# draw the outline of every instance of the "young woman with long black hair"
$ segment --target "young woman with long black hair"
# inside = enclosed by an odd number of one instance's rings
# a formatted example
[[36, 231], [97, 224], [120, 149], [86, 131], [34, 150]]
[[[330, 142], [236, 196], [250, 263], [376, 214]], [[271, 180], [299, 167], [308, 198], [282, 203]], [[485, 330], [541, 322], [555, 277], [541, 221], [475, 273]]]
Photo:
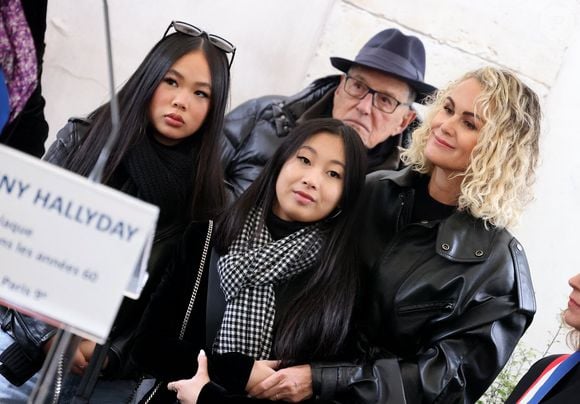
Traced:
[[[363, 185], [366, 161], [364, 146], [353, 129], [335, 119], [315, 119], [299, 125], [286, 139], [255, 182], [218, 220], [214, 237], [206, 224], [195, 223], [189, 229], [173, 264], [151, 302], [141, 326], [134, 356], [144, 369], [159, 380], [169, 381], [193, 376], [197, 367], [196, 357], [201, 347], [212, 351], [211, 366], [215, 383], [208, 387], [206, 402], [225, 400], [226, 389], [241, 398], [251, 375], [274, 373], [262, 360], [276, 358], [282, 366], [306, 364], [311, 361], [336, 359], [343, 354], [347, 344], [358, 281], [356, 257], [351, 248], [355, 222], [352, 215]], [[173, 394], [158, 383], [155, 395]], [[211, 244], [215, 247], [210, 259], [209, 252]]]
[[[225, 202], [219, 147], [224, 115], [228, 99], [230, 75], [229, 68], [236, 48], [223, 38], [207, 33], [187, 23], [172, 21], [163, 37], [153, 48], [117, 94], [120, 119], [118, 140], [111, 150], [102, 175], [102, 183], [160, 207], [160, 213], [149, 265], [149, 280], [138, 301], [124, 300], [110, 335], [112, 344], [105, 363], [104, 373], [116, 382], [127, 381], [104, 389], [107, 393], [106, 397], [93, 397], [95, 402], [123, 402], [126, 389], [131, 393], [135, 386], [138, 373], [127, 361], [128, 344], [152, 292], [160, 280], [171, 250], [175, 246], [191, 220], [208, 220], [221, 210]], [[45, 156], [46, 160], [82, 175], [89, 175], [107, 141], [112, 128], [110, 103], [106, 103], [88, 115], [87, 119], [73, 119], [57, 134], [57, 139]], [[12, 335], [33, 335], [29, 340], [15, 340], [7, 349], [22, 353], [18, 358], [26, 359], [27, 364], [15, 363], [18, 371], [24, 372], [16, 380], [21, 382], [32, 376], [40, 367], [45, 353], [50, 345], [54, 329], [31, 319], [15, 324], [26, 331], [18, 333], [12, 330]], [[95, 343], [85, 340], [81, 343], [73, 360], [72, 372], [81, 375], [93, 353]]]

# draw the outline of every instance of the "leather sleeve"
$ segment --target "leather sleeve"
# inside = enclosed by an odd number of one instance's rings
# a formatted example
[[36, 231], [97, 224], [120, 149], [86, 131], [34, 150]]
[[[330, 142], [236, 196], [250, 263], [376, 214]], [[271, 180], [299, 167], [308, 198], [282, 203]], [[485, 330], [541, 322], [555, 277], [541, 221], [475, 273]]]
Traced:
[[325, 400], [337, 400], [342, 403], [381, 403], [385, 402], [402, 404], [406, 402], [403, 389], [403, 385], [400, 375], [399, 362], [395, 359], [383, 359], [370, 363], [364, 364], [344, 363], [340, 364], [334, 363], [312, 363], [313, 392], [316, 399]]
[[222, 162], [225, 172], [226, 189], [235, 199], [250, 185], [254, 178], [251, 169], [252, 166], [242, 159], [241, 152], [248, 138], [255, 127], [258, 113], [258, 104], [256, 100], [251, 100], [242, 104], [232, 111], [225, 117], [224, 126], [224, 133], [222, 145]]
[[234, 199], [240, 196], [247, 187], [254, 181], [281, 141], [277, 134], [272, 118], [272, 105], [281, 102], [281, 97], [267, 96], [245, 102], [232, 111], [226, 116], [224, 124], [224, 134], [222, 146], [222, 164], [224, 168], [226, 187], [227, 191]]
[[2, 324], [2, 330], [6, 332], [23, 348], [25, 353], [33, 358], [41, 348], [44, 343], [54, 335], [56, 328], [37, 319], [10, 309], [5, 314]]
[[85, 136], [89, 127], [89, 121], [81, 118], [71, 118], [67, 123], [57, 134], [56, 139], [51, 145], [43, 157], [44, 160], [58, 166], [63, 166], [68, 156], [80, 142], [80, 138]]
[[4, 314], [1, 327], [3, 332], [5, 332], [12, 337], [15, 341], [12, 345], [6, 348], [0, 355], [1, 368], [0, 373], [13, 383], [17, 385], [21, 385], [35, 373], [40, 370], [45, 356], [42, 347], [46, 341], [52, 337], [56, 331], [55, 328], [41, 321], [13, 310], [9, 309]]
[[[313, 364], [313, 385], [315, 394], [323, 398], [339, 397], [344, 394], [353, 398], [344, 402], [381, 403], [474, 403], [486, 390], [506, 363], [519, 340], [531, 322], [535, 311], [534, 294], [524, 253], [516, 240], [512, 239], [507, 248], [502, 250], [494, 266], [480, 267], [466, 267], [466, 271], [480, 271], [479, 281], [471, 286], [458, 289], [459, 300], [452, 311], [443, 313], [423, 329], [431, 331], [417, 337], [421, 344], [415, 353], [367, 362], [359, 365]], [[492, 295], [489, 291], [497, 287], [498, 278], [493, 278], [498, 273], [514, 282], [509, 293]], [[365, 348], [365, 350], [387, 352], [391, 346], [385, 346]], [[404, 392], [405, 401], [401, 401], [401, 392]], [[404, 321], [413, 321], [411, 317]], [[382, 325], [374, 324], [375, 328]]]
[[431, 341], [413, 361], [398, 359], [383, 359], [359, 365], [354, 364], [346, 365], [316, 363], [312, 364], [312, 372], [314, 393], [318, 398], [326, 399], [350, 397], [343, 402], [380, 403], [412, 403], [435, 402], [474, 403], [485, 391], [505, 364], [519, 339], [530, 321], [529, 317], [521, 313], [512, 313], [494, 321], [457, 334], [451, 333], [443, 339]]

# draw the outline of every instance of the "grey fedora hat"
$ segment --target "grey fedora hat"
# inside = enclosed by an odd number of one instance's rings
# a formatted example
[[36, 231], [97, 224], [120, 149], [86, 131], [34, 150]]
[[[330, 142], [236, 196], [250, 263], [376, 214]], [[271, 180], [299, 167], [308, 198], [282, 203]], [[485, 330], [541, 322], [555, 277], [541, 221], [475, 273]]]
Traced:
[[354, 61], [337, 57], [330, 57], [331, 64], [338, 69], [346, 73], [354, 65], [358, 65], [371, 68], [394, 76], [406, 82], [417, 94], [416, 102], [423, 103], [426, 97], [438, 89], [424, 82], [425, 66], [425, 49], [423, 43], [417, 37], [405, 35], [397, 29], [385, 29], [374, 36], [361, 48]]

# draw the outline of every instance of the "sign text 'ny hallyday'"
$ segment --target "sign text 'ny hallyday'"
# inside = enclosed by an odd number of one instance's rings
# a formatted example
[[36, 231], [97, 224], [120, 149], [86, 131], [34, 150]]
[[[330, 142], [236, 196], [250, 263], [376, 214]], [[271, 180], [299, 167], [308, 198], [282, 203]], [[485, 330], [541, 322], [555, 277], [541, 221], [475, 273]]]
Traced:
[[154, 234], [159, 208], [131, 196], [0, 144], [0, 305], [10, 307], [100, 343], [106, 340], [124, 296], [138, 298], [147, 278], [147, 264]]
[[5, 194], [15, 197], [23, 201], [27, 201], [36, 206], [75, 222], [129, 242], [139, 229], [124, 221], [116, 219], [107, 213], [101, 212], [93, 208], [77, 203], [73, 200], [64, 198], [41, 188], [32, 189], [31, 184], [5, 174], [0, 174], [0, 195]]

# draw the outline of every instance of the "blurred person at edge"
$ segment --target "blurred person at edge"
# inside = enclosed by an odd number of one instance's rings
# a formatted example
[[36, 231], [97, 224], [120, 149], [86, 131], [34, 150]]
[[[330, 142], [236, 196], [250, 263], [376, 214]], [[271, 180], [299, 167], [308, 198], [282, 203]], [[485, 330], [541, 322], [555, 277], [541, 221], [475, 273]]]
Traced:
[[578, 401], [580, 397], [580, 279], [580, 273], [570, 278], [569, 284], [572, 289], [568, 303], [568, 307], [563, 314], [563, 321], [572, 329], [568, 335], [568, 345], [575, 351], [571, 354], [557, 355], [551, 355], [537, 361], [522, 378], [506, 401], [506, 404], [514, 404], [539, 403], [546, 404], [573, 403]]
[[45, 46], [44, 42], [46, 27], [47, 0], [0, 0], [0, 143], [37, 157], [41, 157], [44, 153], [44, 143], [48, 136], [48, 125], [44, 113], [45, 101], [42, 95], [41, 78]]

